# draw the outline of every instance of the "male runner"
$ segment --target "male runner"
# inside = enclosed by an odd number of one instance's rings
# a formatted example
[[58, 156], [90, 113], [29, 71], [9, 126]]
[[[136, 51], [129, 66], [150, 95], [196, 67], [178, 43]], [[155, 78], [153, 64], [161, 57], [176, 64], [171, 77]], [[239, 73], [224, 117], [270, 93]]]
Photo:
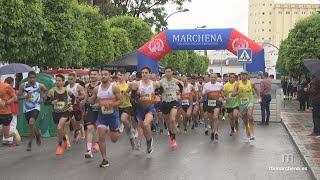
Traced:
[[[182, 77], [182, 81], [184, 85], [183, 91], [181, 95], [182, 108], [182, 112], [184, 129], [184, 133], [188, 132], [187, 131], [187, 122], [189, 122], [192, 114], [193, 102], [193, 94], [196, 94], [195, 89], [193, 85], [188, 83], [188, 78], [186, 77]], [[194, 128], [194, 121], [192, 127]], [[196, 98], [197, 100], [197, 95]]]
[[150, 75], [151, 71], [150, 67], [143, 67], [141, 70], [142, 76], [142, 80], [139, 81], [133, 84], [132, 85], [132, 93], [134, 94], [138, 94], [139, 98], [137, 105], [137, 116], [136, 116], [140, 127], [142, 128], [144, 136], [145, 136], [147, 144], [147, 153], [150, 154], [153, 150], [153, 140], [151, 132], [151, 124], [153, 120], [155, 114], [155, 110], [154, 105], [156, 99], [155, 96], [155, 90], [156, 88], [160, 88], [160, 84], [151, 80], [150, 79]]
[[61, 155], [63, 154], [62, 141], [64, 141], [64, 149], [68, 149], [68, 142], [66, 138], [66, 135], [64, 131], [66, 122], [67, 122], [69, 117], [72, 110], [72, 105], [74, 104], [75, 100], [73, 93], [66, 88], [64, 86], [65, 82], [65, 78], [63, 75], [59, 74], [57, 75], [56, 76], [56, 87], [52, 88], [48, 93], [47, 100], [46, 98], [45, 104], [48, 105], [53, 105], [53, 110], [52, 117], [57, 129], [58, 139], [58, 145], [56, 151], [56, 155]]
[[[97, 103], [93, 105], [92, 105], [88, 103], [88, 111], [86, 119], [87, 131], [87, 150], [85, 154], [85, 158], [92, 158], [93, 156], [91, 149], [92, 151], [92, 145], [93, 133], [96, 126], [96, 122], [98, 118], [98, 112], [100, 108], [98, 104]], [[86, 84], [85, 89], [87, 89], [87, 97], [89, 98], [92, 96], [94, 88], [100, 85], [100, 82], [98, 81], [99, 75], [99, 70], [97, 69], [92, 69], [89, 71], [89, 75], [90, 83], [88, 84]], [[99, 150], [99, 146], [98, 141], [97, 141], [94, 146], [93, 149], [97, 151]], [[97, 136], [96, 139], [98, 138]]]
[[254, 129], [253, 110], [254, 103], [253, 90], [254, 90], [256, 95], [260, 95], [259, 92], [258, 88], [256, 87], [254, 83], [249, 80], [248, 79], [248, 72], [244, 70], [241, 73], [241, 80], [236, 84], [233, 92], [232, 95], [234, 97], [238, 95], [240, 111], [243, 120], [246, 128], [247, 134], [250, 138], [250, 140], [255, 140], [254, 133]]
[[124, 129], [129, 139], [132, 149], [136, 148], [135, 147], [134, 135], [131, 131], [132, 127], [131, 122], [132, 108], [132, 106], [130, 100], [130, 96], [131, 96], [127, 90], [129, 86], [129, 83], [126, 82], [126, 71], [124, 68], [120, 68], [117, 73], [118, 78], [118, 82], [117, 85], [119, 86], [121, 94], [122, 94], [123, 98], [123, 102], [119, 107], [119, 111], [120, 119], [123, 125], [124, 125]]
[[228, 114], [231, 131], [230, 136], [232, 136], [236, 131], [235, 125], [235, 121], [238, 119], [239, 113], [239, 102], [237, 96], [233, 97], [232, 94], [233, 91], [236, 84], [235, 74], [234, 73], [230, 73], [229, 76], [229, 82], [225, 83], [224, 85], [226, 92], [226, 98], [225, 96], [226, 104], [226, 109]]
[[[40, 112], [40, 106], [43, 100], [46, 96], [46, 93], [47, 89], [43, 84], [36, 82], [36, 74], [33, 70], [28, 73], [28, 81], [20, 85], [18, 90], [17, 95], [20, 100], [23, 100], [23, 111], [25, 115], [26, 120], [29, 126], [29, 141], [27, 147], [27, 151], [31, 151], [32, 147], [32, 142], [34, 138], [35, 135], [36, 137], [36, 141], [39, 146], [41, 143], [41, 137], [42, 135], [41, 130], [36, 130], [35, 124], [37, 119]], [[42, 97], [40, 97], [40, 93], [42, 90]]]
[[21, 142], [21, 138], [18, 132], [15, 128], [10, 131], [10, 124], [12, 120], [12, 113], [10, 105], [14, 102], [18, 100], [15, 90], [12, 88], [10, 84], [6, 83], [0, 82], [0, 125], [2, 125], [2, 130], [4, 138], [14, 137], [16, 144], [19, 144]]
[[[81, 125], [82, 115], [80, 102], [86, 98], [86, 94], [84, 90], [84, 87], [77, 83], [76, 82], [77, 75], [74, 72], [70, 72], [68, 76], [68, 80], [69, 84], [66, 86], [68, 90], [72, 92], [75, 97], [75, 104], [73, 104], [73, 110], [71, 114], [71, 121], [74, 116], [76, 122], [75, 123], [73, 127], [74, 131], [74, 137], [73, 141], [75, 142], [79, 142], [80, 138], [80, 133]], [[68, 134], [69, 136], [69, 132], [67, 132], [67, 139], [69, 142]], [[66, 124], [69, 125], [69, 123]]]
[[176, 122], [175, 120], [177, 115], [177, 110], [178, 104], [176, 92], [177, 90], [177, 84], [179, 87], [181, 93], [183, 90], [183, 83], [177, 79], [173, 78], [173, 71], [172, 67], [166, 67], [165, 69], [165, 73], [166, 77], [161, 80], [160, 81], [161, 87], [163, 88], [162, 99], [162, 104], [160, 109], [163, 114], [165, 115], [169, 115], [167, 124], [169, 131], [169, 140], [171, 141], [171, 145], [172, 147], [176, 147], [177, 146], [176, 139], [176, 135], [177, 131]]
[[106, 136], [108, 129], [110, 132], [110, 136], [112, 142], [116, 143], [120, 135], [119, 130], [119, 110], [118, 106], [122, 104], [123, 102], [121, 95], [120, 89], [115, 83], [111, 83], [112, 79], [111, 74], [108, 70], [101, 70], [101, 84], [94, 88], [92, 96], [89, 99], [89, 103], [92, 105], [99, 103], [100, 107], [101, 107], [98, 113], [98, 119], [97, 123], [98, 127], [99, 145], [100, 151], [103, 159], [99, 167], [106, 167], [110, 165], [107, 159], [106, 148]]
[[222, 105], [222, 101], [224, 96], [224, 87], [221, 83], [217, 82], [217, 74], [214, 73], [210, 75], [210, 82], [206, 83], [203, 88], [202, 95], [203, 96], [207, 96], [207, 110], [208, 116], [210, 120], [210, 124], [212, 129], [211, 138], [211, 140], [215, 140], [214, 139], [218, 140], [218, 133], [219, 119], [220, 109]]

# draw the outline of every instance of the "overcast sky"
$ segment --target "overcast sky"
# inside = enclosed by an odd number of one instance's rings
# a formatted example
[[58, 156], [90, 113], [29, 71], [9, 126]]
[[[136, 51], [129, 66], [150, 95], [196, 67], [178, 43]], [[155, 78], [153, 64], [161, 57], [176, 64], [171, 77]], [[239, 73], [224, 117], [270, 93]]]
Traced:
[[[248, 35], [248, 0], [192, 0], [192, 3], [186, 3], [184, 7], [189, 9], [189, 12], [179, 13], [175, 14], [168, 19], [168, 24], [169, 29], [190, 29], [195, 28], [198, 26], [206, 25], [208, 29], [209, 28], [234, 28], [236, 29], [245, 35]], [[306, 3], [319, 4], [320, 0], [275, 0], [279, 3]], [[167, 14], [170, 14], [176, 11], [176, 7], [169, 3], [166, 7]]]
[[[168, 20], [168, 25], [169, 29], [190, 29], [195, 28], [198, 26], [206, 25], [208, 29], [209, 28], [234, 28], [246, 35], [248, 34], [248, 0], [194, 0], [190, 3], [186, 3], [184, 7], [189, 9], [189, 12], [183, 12], [172, 15]], [[167, 5], [166, 8], [168, 15], [176, 11], [175, 6], [171, 5]]]

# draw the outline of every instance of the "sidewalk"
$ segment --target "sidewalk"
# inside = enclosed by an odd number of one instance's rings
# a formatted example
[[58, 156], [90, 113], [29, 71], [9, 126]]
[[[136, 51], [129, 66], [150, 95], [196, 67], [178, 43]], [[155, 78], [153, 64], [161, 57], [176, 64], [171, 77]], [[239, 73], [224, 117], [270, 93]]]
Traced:
[[283, 105], [281, 110], [281, 114], [282, 122], [289, 134], [289, 135], [297, 149], [304, 162], [307, 166], [310, 173], [313, 179], [320, 180], [320, 139], [316, 139], [315, 137], [308, 137], [307, 135], [311, 133], [313, 129], [313, 123], [311, 110], [310, 112], [304, 112], [298, 111], [299, 107], [299, 101], [282, 101]]

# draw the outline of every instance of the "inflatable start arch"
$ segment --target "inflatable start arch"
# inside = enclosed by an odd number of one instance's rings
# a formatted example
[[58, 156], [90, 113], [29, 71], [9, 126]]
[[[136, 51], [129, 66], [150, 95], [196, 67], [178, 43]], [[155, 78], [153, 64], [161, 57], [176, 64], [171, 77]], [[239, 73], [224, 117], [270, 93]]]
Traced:
[[264, 72], [265, 70], [264, 51], [263, 47], [253, 41], [236, 30], [232, 28], [227, 28], [225, 29], [196, 29], [174, 30], [166, 30], [162, 32], [138, 49], [138, 65], [137, 70], [140, 72], [143, 66], [150, 66], [153, 73], [158, 73], [158, 61], [167, 54], [173, 50], [220, 50], [227, 49], [232, 53], [236, 55], [239, 48], [252, 48], [252, 63], [247, 63], [246, 70], [249, 72], [256, 72], [260, 71]]

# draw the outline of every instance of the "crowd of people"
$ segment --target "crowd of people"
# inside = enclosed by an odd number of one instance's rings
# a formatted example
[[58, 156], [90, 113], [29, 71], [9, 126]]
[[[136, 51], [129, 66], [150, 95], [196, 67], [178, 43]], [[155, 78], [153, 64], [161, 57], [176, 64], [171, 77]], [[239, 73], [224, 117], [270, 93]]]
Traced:
[[86, 144], [84, 158], [93, 158], [93, 151], [100, 151], [102, 158], [101, 167], [109, 166], [107, 155], [106, 136], [110, 136], [111, 141], [116, 143], [121, 133], [122, 125], [128, 138], [128, 144], [132, 149], [141, 150], [143, 135], [146, 141], [146, 154], [153, 153], [153, 131], [159, 130], [159, 134], [164, 134], [166, 129], [171, 148], [177, 148], [177, 136], [179, 132], [187, 133], [190, 129], [194, 129], [204, 122], [204, 133], [213, 141], [219, 141], [219, 121], [229, 119], [230, 129], [230, 136], [234, 136], [239, 129], [239, 119], [243, 120], [247, 135], [249, 140], [255, 140], [254, 132], [253, 107], [256, 100], [261, 103], [263, 114], [260, 125], [269, 125], [271, 94], [271, 80], [267, 73], [263, 73], [265, 78], [259, 90], [253, 81], [248, 80], [248, 71], [243, 71], [238, 75], [234, 73], [225, 74], [221, 77], [214, 73], [204, 75], [199, 77], [174, 75], [172, 67], [166, 67], [164, 77], [151, 73], [150, 67], [142, 67], [140, 76], [128, 76], [125, 69], [119, 69], [114, 77], [108, 70], [91, 69], [87, 77], [87, 82], [82, 82], [77, 79], [77, 74], [72, 72], [66, 77], [60, 73], [55, 76], [55, 88], [47, 89], [44, 85], [36, 81], [36, 73], [32, 71], [28, 73], [28, 81], [21, 84], [17, 92], [13, 88], [13, 79], [7, 79], [5, 83], [0, 83], [0, 123], [3, 127], [4, 138], [14, 138], [16, 143], [20, 143], [21, 139], [18, 132], [15, 128], [10, 128], [10, 124], [16, 124], [16, 117], [19, 113], [16, 109], [18, 100], [23, 101], [23, 110], [25, 118], [29, 126], [29, 135], [26, 151], [32, 151], [32, 144], [35, 136], [36, 144], [41, 145], [41, 131], [34, 126], [41, 110], [40, 105], [43, 101], [45, 105], [52, 106], [53, 111], [52, 115], [57, 131], [57, 142], [56, 155], [62, 155], [64, 151], [71, 148], [70, 137], [70, 125], [73, 129], [73, 142], [77, 143], [86, 135]]

